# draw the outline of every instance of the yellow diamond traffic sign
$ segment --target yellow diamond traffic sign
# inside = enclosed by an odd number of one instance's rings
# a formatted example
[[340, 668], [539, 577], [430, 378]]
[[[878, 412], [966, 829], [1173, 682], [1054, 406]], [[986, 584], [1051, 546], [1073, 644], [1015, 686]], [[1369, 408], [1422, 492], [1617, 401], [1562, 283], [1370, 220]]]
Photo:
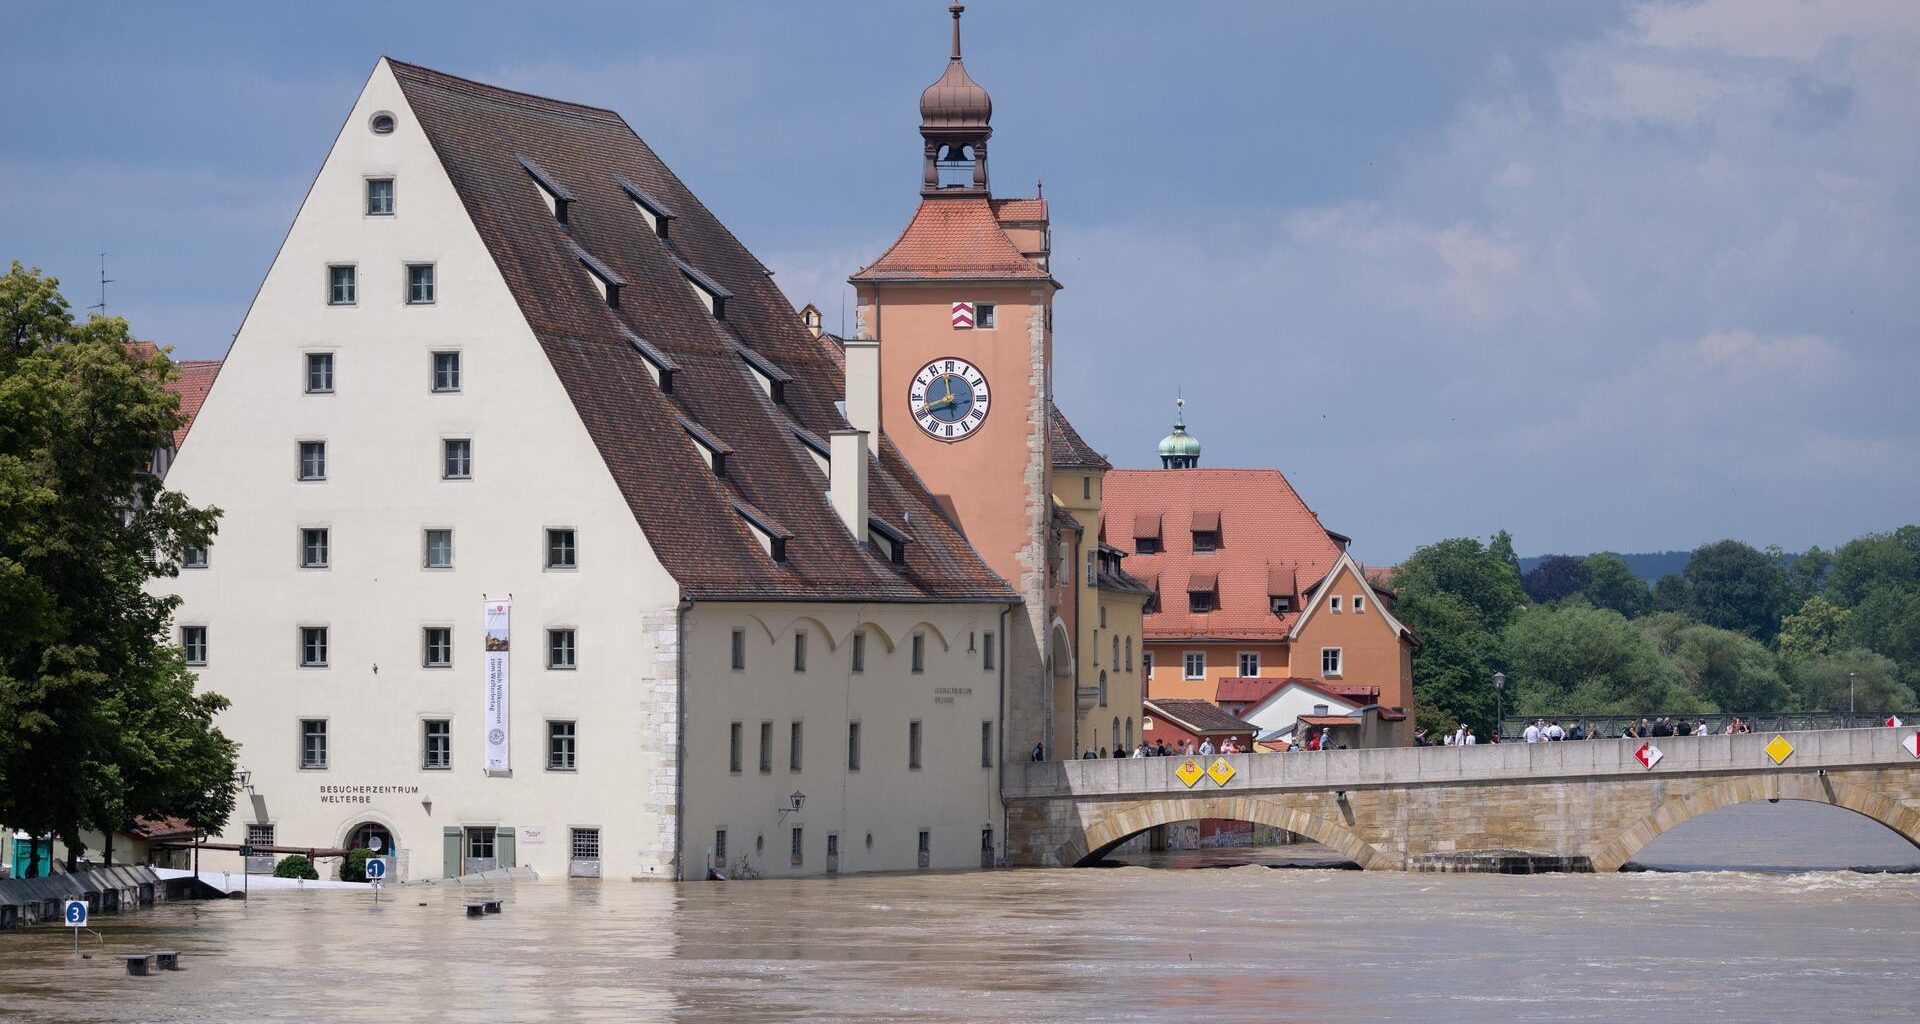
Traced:
[[1777, 764], [1783, 763], [1794, 751], [1794, 747], [1782, 735], [1777, 735], [1764, 748], [1767, 755]]
[[1213, 779], [1219, 786], [1225, 786], [1235, 773], [1233, 766], [1222, 757], [1217, 757], [1207, 769], [1207, 775]]
[[1189, 788], [1195, 785], [1204, 772], [1196, 760], [1192, 758], [1187, 758], [1176, 768], [1175, 775]]

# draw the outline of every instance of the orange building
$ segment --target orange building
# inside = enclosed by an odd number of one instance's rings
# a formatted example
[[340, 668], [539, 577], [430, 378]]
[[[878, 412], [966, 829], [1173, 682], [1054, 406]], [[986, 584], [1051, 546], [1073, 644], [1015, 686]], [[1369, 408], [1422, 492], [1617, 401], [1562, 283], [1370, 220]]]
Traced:
[[1277, 469], [1199, 469], [1200, 444], [1185, 428], [1183, 411], [1160, 451], [1163, 469], [1117, 470], [1106, 474], [1103, 540], [1129, 555], [1128, 569], [1153, 591], [1144, 620], [1147, 699], [1221, 701], [1222, 695], [1246, 688], [1239, 681], [1305, 679], [1349, 693], [1377, 693], [1377, 704], [1412, 710], [1411, 634], [1391, 613], [1391, 593], [1376, 586], [1348, 551], [1348, 538], [1325, 528]]

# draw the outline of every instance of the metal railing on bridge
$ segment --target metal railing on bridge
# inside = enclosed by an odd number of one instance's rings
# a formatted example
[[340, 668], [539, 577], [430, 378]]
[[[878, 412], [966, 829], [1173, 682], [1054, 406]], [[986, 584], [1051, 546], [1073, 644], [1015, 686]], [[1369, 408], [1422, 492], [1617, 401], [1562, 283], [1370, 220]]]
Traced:
[[1753, 732], [1807, 731], [1882, 727], [1891, 714], [1905, 723], [1920, 723], [1920, 711], [1881, 712], [1872, 713], [1816, 712], [1779, 712], [1691, 714], [1666, 712], [1628, 715], [1579, 715], [1507, 716], [1501, 722], [1501, 735], [1509, 741], [1520, 739], [1528, 726], [1541, 719], [1550, 723], [1557, 722], [1568, 729], [1580, 724], [1594, 728], [1598, 738], [1619, 738], [1628, 726], [1642, 721], [1656, 722], [1662, 717], [1694, 724], [1704, 721], [1711, 735], [1723, 734], [1731, 721], [1737, 718]]

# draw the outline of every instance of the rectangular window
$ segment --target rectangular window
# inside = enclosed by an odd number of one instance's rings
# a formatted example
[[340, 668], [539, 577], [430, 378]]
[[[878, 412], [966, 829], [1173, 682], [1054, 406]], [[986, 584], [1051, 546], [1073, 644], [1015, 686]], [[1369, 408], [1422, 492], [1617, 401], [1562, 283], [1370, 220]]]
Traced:
[[246, 841], [249, 846], [275, 846], [275, 826], [271, 824], [263, 824], [249, 823], [246, 827]]
[[742, 772], [743, 754], [743, 723], [734, 721], [730, 726], [730, 738], [729, 771], [736, 774]]
[[1136, 538], [1136, 555], [1150, 555], [1157, 554], [1161, 551], [1159, 538], [1146, 538]]
[[1092, 476], [1082, 476], [1083, 490], [1083, 500], [1091, 500], [1091, 490]]
[[791, 833], [790, 862], [792, 866], [798, 867], [803, 865], [803, 827], [792, 827]]
[[546, 568], [551, 569], [566, 569], [577, 568], [577, 549], [575, 531], [569, 528], [546, 529]]
[[407, 304], [430, 304], [435, 302], [435, 269], [433, 264], [408, 264], [406, 268]]
[[847, 767], [848, 771], [853, 772], [859, 771], [861, 766], [861, 722], [853, 721], [848, 724], [848, 744]]
[[547, 668], [557, 670], [570, 670], [576, 668], [576, 630], [569, 628], [551, 629], [547, 630], [548, 648]]
[[1322, 648], [1322, 666], [1323, 676], [1332, 677], [1337, 677], [1341, 675], [1342, 650], [1338, 648]]
[[807, 636], [805, 630], [799, 630], [794, 634], [793, 668], [794, 672], [805, 672], [807, 659]]
[[909, 770], [918, 770], [922, 768], [922, 744], [923, 730], [921, 721], [915, 720], [910, 722], [909, 737]]
[[1193, 531], [1193, 551], [1197, 553], [1208, 553], [1217, 550], [1219, 546], [1219, 531]]
[[430, 626], [423, 629], [423, 667], [432, 668], [447, 668], [452, 666], [452, 628], [442, 626]]
[[737, 628], [732, 631], [730, 656], [731, 660], [731, 668], [736, 671], [744, 670], [746, 666], [746, 630]]
[[1342, 613], [1342, 598], [1337, 595], [1329, 596], [1328, 602], [1329, 612], [1336, 614]]
[[207, 664], [208, 650], [208, 632], [206, 626], [183, 626], [181, 630], [182, 642], [185, 663], [194, 666], [203, 666]]
[[426, 529], [424, 533], [424, 567], [432, 569], [442, 569], [451, 568], [453, 564], [453, 531], [449, 529]]
[[302, 528], [301, 533], [301, 545], [300, 564], [302, 568], [324, 569], [330, 565], [330, 531], [326, 528]]
[[548, 721], [548, 757], [547, 768], [551, 771], [573, 771], [577, 768], [576, 723], [571, 721]]
[[322, 441], [301, 441], [298, 446], [298, 465], [299, 479], [305, 481], [320, 481], [326, 479], [327, 470], [326, 443]]
[[984, 720], [981, 725], [981, 766], [985, 768], [991, 768], [994, 762], [993, 753], [993, 722]]
[[1087, 551], [1085, 562], [1084, 585], [1088, 587], [1097, 587], [1097, 564], [1096, 560], [1097, 552], [1093, 551]]
[[423, 721], [423, 768], [429, 770], [446, 770], [451, 768], [451, 733], [450, 720], [442, 719], [432, 719]]
[[305, 391], [309, 394], [331, 394], [334, 390], [333, 374], [334, 368], [334, 357], [332, 353], [307, 353], [305, 357], [306, 370], [305, 377]]
[[444, 351], [432, 353], [432, 390], [437, 393], [459, 392], [462, 387], [462, 374], [461, 353], [456, 351]]
[[790, 722], [789, 753], [789, 772], [798, 772], [802, 770], [802, 742], [803, 736], [802, 723], [798, 721]]
[[1239, 676], [1246, 678], [1252, 678], [1260, 676], [1260, 655], [1256, 652], [1243, 652], [1238, 655], [1239, 665]]
[[1290, 597], [1282, 596], [1274, 596], [1270, 598], [1270, 609], [1273, 614], [1280, 615], [1290, 612], [1292, 603]]
[[915, 633], [911, 639], [911, 672], [916, 673], [923, 673], [925, 666], [925, 634]]
[[727, 850], [727, 832], [724, 828], [715, 831], [713, 854], [715, 863], [720, 866], [724, 866], [726, 862]]
[[759, 747], [759, 771], [763, 773], [770, 773], [772, 769], [773, 753], [773, 724], [769, 722], [762, 722], [760, 726]]
[[987, 631], [983, 633], [982, 663], [983, 670], [993, 670], [996, 666], [996, 634], [992, 631]]
[[863, 673], [865, 668], [866, 638], [863, 630], [857, 630], [852, 637], [851, 662], [851, 671], [855, 673]]
[[1354, 595], [1351, 599], [1351, 609], [1354, 614], [1364, 614], [1366, 598], [1362, 595]]
[[470, 827], [466, 829], [468, 859], [493, 860], [496, 854], [496, 830], [492, 827]]
[[186, 546], [183, 555], [182, 567], [186, 569], [203, 569], [209, 566], [210, 546], [205, 544]]
[[1212, 591], [1189, 591], [1189, 599], [1190, 613], [1199, 614], [1211, 613], [1216, 607], [1216, 594]]
[[369, 178], [366, 183], [366, 215], [371, 216], [392, 216], [394, 212], [394, 180], [390, 178]]
[[930, 867], [930, 830], [924, 829], [918, 831], [917, 864], [920, 869], [926, 869]]
[[462, 479], [470, 479], [472, 475], [472, 443], [470, 439], [460, 438], [443, 438], [443, 479], [457, 480]]
[[1196, 680], [1205, 678], [1205, 653], [1201, 651], [1190, 651], [1184, 653], [1184, 678], [1190, 680]]
[[323, 720], [302, 720], [300, 724], [301, 728], [301, 768], [318, 770], [328, 768], [327, 731], [327, 722]]
[[997, 326], [997, 305], [993, 303], [975, 302], [975, 329], [991, 329]]
[[356, 268], [352, 265], [330, 265], [328, 269], [328, 304], [333, 305], [354, 305], [357, 300], [357, 287]]
[[329, 652], [329, 628], [324, 626], [302, 626], [300, 630], [301, 643], [300, 654], [300, 666], [305, 667], [327, 667]]
[[1143, 651], [1141, 655], [1141, 669], [1144, 676], [1150, 678], [1152, 674], [1154, 666], [1153, 661], [1153, 654], [1150, 652]]
[[598, 860], [600, 856], [600, 830], [596, 828], [572, 828], [570, 832], [570, 857], [574, 860]]

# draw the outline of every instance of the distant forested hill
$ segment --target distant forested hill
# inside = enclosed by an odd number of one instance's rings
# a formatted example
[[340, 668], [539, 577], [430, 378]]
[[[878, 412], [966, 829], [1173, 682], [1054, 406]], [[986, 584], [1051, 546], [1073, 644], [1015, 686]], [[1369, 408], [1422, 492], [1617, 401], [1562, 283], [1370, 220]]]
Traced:
[[[1624, 554], [1619, 555], [1639, 578], [1650, 584], [1656, 582], [1661, 576], [1682, 572], [1691, 556], [1691, 551], [1676, 550], [1659, 552]], [[1520, 558], [1520, 567], [1523, 574], [1534, 569], [1546, 556], [1532, 556]]]

